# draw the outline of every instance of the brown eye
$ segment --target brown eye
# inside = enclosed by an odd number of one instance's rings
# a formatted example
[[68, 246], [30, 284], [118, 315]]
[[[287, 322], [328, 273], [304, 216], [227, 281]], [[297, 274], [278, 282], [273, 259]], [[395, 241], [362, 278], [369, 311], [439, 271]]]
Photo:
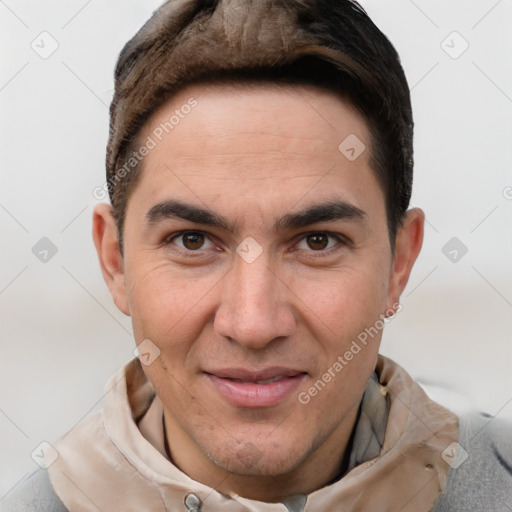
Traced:
[[322, 250], [326, 248], [329, 242], [329, 235], [321, 233], [316, 233], [307, 236], [306, 238], [308, 246], [312, 249], [317, 250]]
[[183, 245], [186, 249], [191, 250], [195, 250], [199, 249], [203, 246], [205, 238], [204, 234], [197, 232], [188, 232], [181, 235]]
[[205, 251], [210, 251], [213, 249], [219, 250], [209, 236], [207, 232], [197, 231], [183, 231], [174, 233], [166, 237], [162, 243], [167, 247], [175, 246], [183, 253], [192, 256], [192, 253], [197, 253], [193, 256], [200, 256], [205, 254]]
[[318, 256], [325, 254], [326, 255], [331, 253], [331, 249], [336, 251], [336, 246], [340, 250], [347, 245], [347, 243], [343, 236], [329, 232], [309, 232], [311, 233], [304, 234], [303, 237], [296, 246], [297, 249], [311, 253], [315, 252], [319, 253]]

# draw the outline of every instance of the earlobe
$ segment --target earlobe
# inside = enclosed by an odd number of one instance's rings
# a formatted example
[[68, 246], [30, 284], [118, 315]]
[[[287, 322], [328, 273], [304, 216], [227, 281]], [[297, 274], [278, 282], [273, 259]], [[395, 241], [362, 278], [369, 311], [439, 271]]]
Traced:
[[402, 224], [397, 233], [395, 244], [395, 252], [390, 279], [388, 297], [388, 308], [392, 309], [398, 305], [400, 297], [407, 283], [414, 264], [421, 250], [423, 240], [425, 215], [421, 209], [415, 208], [406, 212]]
[[100, 204], [95, 207], [93, 215], [93, 239], [97, 252], [102, 274], [112, 296], [114, 302], [120, 311], [129, 316], [130, 314], [127, 297], [125, 280], [123, 258], [119, 246], [117, 235], [117, 227], [112, 212], [111, 206], [107, 204]]

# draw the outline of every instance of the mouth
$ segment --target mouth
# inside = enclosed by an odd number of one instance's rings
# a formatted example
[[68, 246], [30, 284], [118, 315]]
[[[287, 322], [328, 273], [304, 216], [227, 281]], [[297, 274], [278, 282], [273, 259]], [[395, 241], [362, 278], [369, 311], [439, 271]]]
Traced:
[[233, 406], [241, 408], [254, 408], [275, 406], [285, 401], [307, 376], [307, 372], [281, 367], [275, 367], [253, 371], [237, 368], [214, 370], [205, 373], [216, 392], [225, 400]]

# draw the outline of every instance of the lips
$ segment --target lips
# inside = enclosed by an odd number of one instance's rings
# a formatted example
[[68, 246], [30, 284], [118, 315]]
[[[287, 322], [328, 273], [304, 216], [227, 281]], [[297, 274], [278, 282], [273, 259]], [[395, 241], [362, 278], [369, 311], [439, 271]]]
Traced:
[[222, 369], [205, 372], [216, 392], [225, 400], [233, 406], [242, 408], [269, 407], [277, 405], [287, 399], [308, 374], [299, 370], [281, 367], [273, 367], [271, 368], [252, 370], [237, 368]]

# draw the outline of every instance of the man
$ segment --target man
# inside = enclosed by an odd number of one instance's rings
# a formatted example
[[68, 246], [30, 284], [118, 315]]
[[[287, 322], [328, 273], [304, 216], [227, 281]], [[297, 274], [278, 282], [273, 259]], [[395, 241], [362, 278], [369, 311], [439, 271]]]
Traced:
[[139, 355], [110, 380], [103, 408], [57, 441], [47, 456], [48, 469], [32, 476], [3, 510], [136, 511], [389, 511], [512, 510], [512, 440], [505, 424], [479, 415], [463, 419], [431, 400], [403, 369], [378, 353], [383, 327], [401, 310], [400, 297], [422, 245], [424, 216], [420, 209], [408, 210], [412, 181], [412, 116], [408, 87], [395, 49], [354, 1], [212, 1], [172, 0], [164, 4], [124, 48], [118, 61], [107, 155], [107, 183], [112, 205], [97, 205], [93, 221], [93, 234], [103, 275], [117, 307], [131, 318]]

